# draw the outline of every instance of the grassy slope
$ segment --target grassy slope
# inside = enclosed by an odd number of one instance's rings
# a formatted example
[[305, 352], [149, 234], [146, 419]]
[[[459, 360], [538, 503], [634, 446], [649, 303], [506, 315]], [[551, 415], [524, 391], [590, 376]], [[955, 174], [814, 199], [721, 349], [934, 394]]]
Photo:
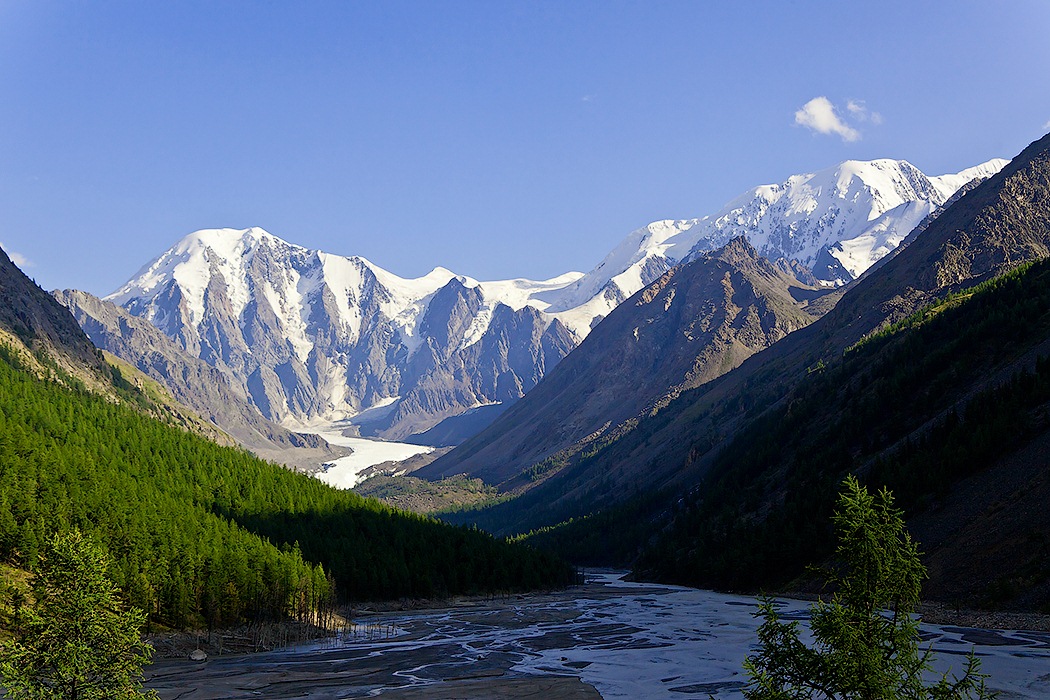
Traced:
[[496, 487], [486, 485], [481, 479], [471, 479], [464, 476], [450, 477], [433, 482], [410, 476], [374, 476], [354, 486], [354, 491], [362, 496], [375, 498], [394, 507], [417, 513], [432, 513], [474, 507], [492, 502], [498, 495]]

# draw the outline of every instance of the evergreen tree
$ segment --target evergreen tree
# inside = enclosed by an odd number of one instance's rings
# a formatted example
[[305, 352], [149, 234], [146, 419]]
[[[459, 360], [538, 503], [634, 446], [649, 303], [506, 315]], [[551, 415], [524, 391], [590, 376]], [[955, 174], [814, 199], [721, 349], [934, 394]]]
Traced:
[[995, 695], [986, 689], [976, 656], [970, 655], [962, 678], [949, 678], [947, 673], [930, 685], [925, 678], [931, 668], [929, 648], [920, 652], [918, 622], [911, 614], [918, 603], [921, 581], [926, 575], [916, 544], [905, 529], [902, 512], [894, 507], [892, 494], [884, 488], [873, 496], [851, 476], [846, 479], [834, 519], [839, 541], [837, 552], [844, 573], [829, 576], [836, 590], [830, 602], [818, 601], [812, 611], [811, 626], [814, 644], [811, 648], [801, 641], [798, 622], [781, 622], [772, 599], [765, 599], [756, 615], [765, 618], [758, 631], [760, 650], [744, 662], [751, 679], [744, 695], [751, 700], [782, 700], [804, 698], [887, 700], [898, 698], [926, 698], [937, 699], [988, 698]]
[[[244, 450], [220, 446], [81, 389], [73, 390], [20, 369], [0, 342], [0, 561], [29, 569], [52, 534], [78, 527], [85, 536], [107, 547], [113, 559], [108, 573], [128, 604], [148, 612], [150, 621], [176, 627], [230, 626], [257, 620], [311, 619], [313, 610], [333, 603], [335, 589], [347, 600], [372, 600], [440, 594], [450, 595], [569, 584], [571, 568], [533, 549], [394, 509], [259, 459]], [[495, 562], [500, 556], [514, 558], [528, 575], [508, 570], [509, 578], [495, 579]], [[306, 606], [301, 586], [312, 580]]]
[[[21, 611], [18, 637], [0, 648], [0, 673], [7, 696], [13, 700], [85, 700], [141, 697], [141, 670], [152, 654], [152, 648], [140, 639], [139, 630], [145, 616], [136, 609], [125, 610], [118, 599], [116, 588], [107, 576], [108, 558], [101, 546], [74, 531], [56, 535], [46, 543], [32, 579], [33, 602]], [[156, 697], [150, 690], [145, 696]]]

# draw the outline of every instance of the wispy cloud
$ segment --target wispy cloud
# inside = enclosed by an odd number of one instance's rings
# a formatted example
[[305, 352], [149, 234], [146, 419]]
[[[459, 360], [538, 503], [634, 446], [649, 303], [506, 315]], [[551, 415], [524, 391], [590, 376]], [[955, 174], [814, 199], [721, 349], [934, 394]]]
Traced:
[[1048, 120], [1043, 126], [1042, 128], [1045, 130], [1050, 130], [1050, 120]]
[[0, 247], [6, 252], [8, 256], [18, 267], [23, 269], [34, 266], [33, 262], [23, 255], [15, 251], [10, 250], [3, 242], [0, 242]]
[[883, 118], [880, 113], [873, 111], [869, 111], [864, 101], [850, 99], [847, 103], [846, 108], [853, 119], [860, 122], [865, 122], [869, 121], [874, 125], [879, 125], [883, 122]]
[[[861, 137], [860, 132], [848, 124], [840, 117], [832, 103], [824, 96], [819, 96], [810, 100], [794, 114], [795, 123], [822, 134], [834, 134], [840, 136], [844, 141], [849, 142], [858, 141]], [[863, 108], [862, 103], [853, 103], [858, 107]], [[847, 111], [851, 111], [847, 106]]]
[[593, 102], [597, 96], [594, 94], [587, 94], [583, 96], [582, 95], [581, 100], [583, 102]]

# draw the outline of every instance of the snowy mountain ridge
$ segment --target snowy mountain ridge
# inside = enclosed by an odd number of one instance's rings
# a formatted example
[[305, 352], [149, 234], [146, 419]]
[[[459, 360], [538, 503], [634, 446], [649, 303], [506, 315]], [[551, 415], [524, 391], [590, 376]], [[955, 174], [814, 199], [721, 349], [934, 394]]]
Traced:
[[202, 230], [189, 234], [106, 299], [150, 321], [184, 349], [224, 371], [266, 417], [290, 425], [343, 419], [379, 405], [391, 407], [371, 430], [384, 437], [404, 437], [471, 408], [516, 400], [586, 336], [613, 308], [671, 268], [744, 235], [763, 257], [796, 260], [811, 268], [818, 279], [830, 285], [847, 283], [895, 248], [911, 229], [968, 181], [996, 173], [1007, 163], [999, 158], [955, 174], [929, 177], [905, 161], [849, 161], [816, 173], [795, 175], [780, 184], [754, 187], [712, 215], [693, 219], [656, 221], [629, 234], [589, 273], [570, 272], [548, 280], [479, 281], [438, 266], [422, 278], [404, 279], [360, 257], [346, 257], [293, 245], [259, 228]]
[[929, 177], [905, 160], [882, 159], [871, 161], [848, 161], [814, 173], [793, 175], [782, 183], [757, 186], [731, 201], [715, 214], [693, 219], [656, 221], [629, 234], [601, 263], [566, 289], [547, 311], [555, 313], [581, 336], [621, 301], [650, 283], [672, 266], [724, 246], [731, 239], [743, 234], [763, 257], [793, 259], [812, 269], [817, 278], [828, 285], [849, 283], [899, 244], [912, 229], [966, 183], [994, 175], [1009, 162], [997, 158], [954, 174]]
[[[359, 256], [346, 257], [294, 245], [258, 227], [246, 229], [207, 229], [193, 232], [140, 271], [134, 278], [104, 299], [134, 311], [141, 309], [153, 323], [162, 327], [168, 319], [156, 313], [156, 301], [174, 279], [186, 304], [184, 323], [197, 328], [205, 318], [207, 292], [217, 275], [221, 275], [234, 317], [240, 318], [257, 293], [262, 294], [278, 315], [299, 358], [304, 362], [313, 348], [303, 311], [308, 308], [304, 303], [327, 286], [337, 310], [342, 338], [352, 341], [359, 338], [365, 321], [359, 300], [374, 293], [377, 307], [390, 321], [410, 354], [419, 348], [418, 325], [433, 295], [455, 278], [466, 288], [479, 290], [485, 303], [459, 348], [467, 347], [480, 339], [496, 305], [503, 304], [517, 311], [528, 304], [544, 310], [549, 304], [533, 297], [544, 292], [560, 290], [583, 274], [571, 272], [547, 281], [516, 280], [481, 282], [439, 266], [420, 278], [402, 278]], [[259, 280], [252, 275], [252, 263], [259, 250], [271, 251], [286, 264], [266, 269], [273, 275]]]
[[812, 269], [817, 278], [832, 284], [842, 284], [854, 279], [896, 246], [914, 226], [971, 180], [992, 176], [1008, 163], [1002, 159], [994, 159], [956, 174], [929, 177], [905, 160], [880, 159], [871, 161], [848, 161], [816, 173], [796, 175], [779, 184], [757, 187], [729, 203], [717, 214], [702, 219], [695, 225], [697, 242], [690, 255], [717, 248], [735, 236], [745, 235], [760, 253], [769, 258], [784, 257], [795, 260]]
[[[517, 280], [481, 282], [438, 267], [420, 278], [404, 279], [360, 257], [344, 257], [291, 244], [259, 228], [198, 230], [181, 240], [106, 299], [159, 327], [183, 349], [224, 371], [265, 416], [294, 427], [317, 419], [336, 420], [397, 400], [427, 414], [424, 420], [390, 410], [388, 422], [375, 430], [398, 437], [475, 406], [515, 400], [579, 341], [557, 318], [538, 312], [548, 303], [531, 301], [536, 294], [556, 291], [573, 282], [580, 273], [571, 273], [546, 281]], [[448, 376], [447, 366], [463, 365], [457, 376]]]

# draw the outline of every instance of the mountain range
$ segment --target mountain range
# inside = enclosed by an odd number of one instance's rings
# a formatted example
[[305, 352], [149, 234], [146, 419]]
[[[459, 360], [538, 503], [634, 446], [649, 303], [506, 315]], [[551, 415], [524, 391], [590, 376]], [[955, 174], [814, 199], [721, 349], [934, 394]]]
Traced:
[[[713, 215], [690, 220], [658, 221], [630, 234], [589, 273], [570, 272], [547, 281], [514, 280], [482, 282], [439, 267], [419, 279], [403, 279], [362, 258], [340, 256], [293, 245], [259, 228], [202, 230], [188, 236], [152, 262], [105, 300], [160, 329], [180, 350], [220, 371], [235, 392], [267, 419], [290, 428], [350, 418], [363, 435], [395, 440], [427, 433], [439, 441], [464, 438], [463, 431], [440, 424], [471, 411], [470, 429], [479, 429], [525, 395], [622, 302], [679, 265], [703, 258], [744, 234], [759, 255], [777, 260], [788, 276], [804, 276], [803, 287], [839, 285], [860, 274], [895, 247], [915, 224], [943, 204], [960, 186], [998, 171], [1006, 161], [995, 160], [953, 175], [929, 177], [905, 161], [879, 160], [867, 162], [849, 161], [829, 169], [750, 190]], [[713, 373], [709, 368], [681, 379], [682, 386]], [[745, 355], [734, 351], [721, 368], [729, 369]], [[68, 294], [63, 299], [75, 307], [78, 301]], [[81, 307], [78, 317], [93, 313]]]

